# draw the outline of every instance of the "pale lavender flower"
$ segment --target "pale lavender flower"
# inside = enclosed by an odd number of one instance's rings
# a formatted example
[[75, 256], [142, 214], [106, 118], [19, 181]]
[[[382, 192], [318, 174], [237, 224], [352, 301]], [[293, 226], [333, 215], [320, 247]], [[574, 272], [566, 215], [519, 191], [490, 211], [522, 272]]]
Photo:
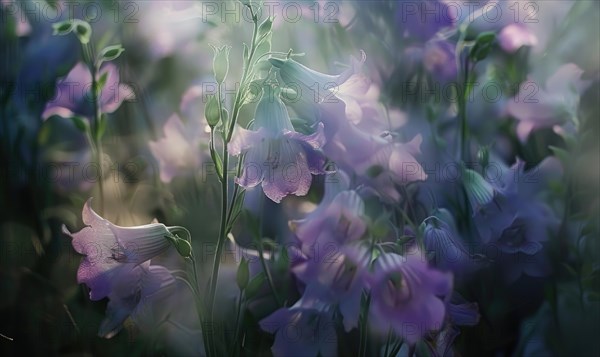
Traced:
[[346, 245], [342, 247], [328, 248], [324, 246], [315, 255], [306, 257], [305, 261], [294, 265], [292, 270], [298, 279], [305, 283], [306, 287], [303, 294], [303, 298], [318, 300], [326, 304], [337, 305], [342, 316], [345, 330], [349, 331], [358, 326], [361, 298], [363, 291], [367, 286], [367, 279], [371, 253], [362, 247]]
[[[92, 77], [89, 69], [85, 64], [80, 62], [70, 71], [66, 77], [58, 81], [55, 96], [50, 102], [48, 102], [42, 115], [43, 119], [47, 119], [54, 114], [65, 118], [76, 116], [82, 116], [88, 118], [92, 118], [94, 114], [92, 87]], [[117, 67], [111, 63], [106, 63], [101, 68], [97, 76], [98, 82], [104, 77], [105, 83], [101, 92], [99, 100], [100, 110], [104, 113], [111, 113], [117, 110], [124, 101], [133, 100], [135, 96], [132, 88], [126, 84], [120, 83], [119, 75]]]
[[150, 150], [159, 163], [161, 181], [167, 183], [171, 182], [174, 177], [182, 175], [186, 172], [193, 173], [201, 169], [204, 161], [204, 156], [202, 150], [202, 145], [207, 146], [206, 133], [202, 124], [198, 119], [189, 119], [185, 122], [176, 114], [172, 114], [163, 127], [164, 137], [149, 143]]
[[590, 82], [580, 79], [584, 71], [574, 64], [570, 63], [561, 66], [546, 82], [544, 86], [532, 79], [522, 83], [518, 94], [508, 102], [507, 112], [518, 120], [517, 135], [521, 141], [525, 142], [532, 131], [542, 128], [553, 128], [557, 130], [562, 126], [575, 118], [580, 96]]
[[150, 265], [150, 260], [138, 265], [129, 264], [112, 277], [112, 288], [108, 296], [109, 300], [106, 311], [106, 316], [100, 326], [98, 335], [105, 338], [112, 338], [121, 330], [123, 322], [129, 317], [143, 328], [150, 328], [151, 326], [140, 324], [141, 320], [146, 323], [153, 321], [152, 326], [157, 327], [158, 322], [165, 319], [169, 312], [164, 305], [165, 300], [175, 291], [175, 278], [165, 267], [157, 265]]
[[359, 176], [360, 181], [378, 192], [382, 198], [387, 201], [397, 202], [400, 198], [396, 185], [404, 185], [411, 182], [424, 180], [428, 177], [414, 156], [420, 154], [420, 145], [422, 140], [420, 135], [415, 136], [409, 143], [403, 143], [397, 142], [388, 136], [385, 138], [379, 135], [371, 135], [360, 130], [351, 123], [345, 123], [338, 131], [332, 139], [324, 148], [324, 152], [340, 167]]
[[359, 240], [366, 232], [367, 225], [364, 219], [364, 203], [356, 191], [350, 190], [339, 192], [333, 199], [322, 202], [318, 208], [304, 219], [290, 222], [290, 227], [300, 241], [304, 251], [316, 249], [323, 249], [329, 245], [340, 246], [347, 243]]
[[514, 53], [522, 47], [525, 46], [536, 46], [538, 42], [536, 35], [524, 24], [520, 23], [514, 23], [503, 28], [499, 33], [498, 38], [501, 48], [508, 53]]
[[304, 135], [295, 131], [290, 120], [287, 109], [277, 94], [273, 96], [265, 94], [256, 108], [254, 127], [257, 131], [247, 130], [237, 126], [232, 141], [228, 144], [229, 152], [233, 155], [245, 155], [242, 175], [235, 182], [244, 187], [253, 187], [261, 183], [265, 195], [275, 202], [279, 202], [286, 196], [290, 194], [302, 196], [307, 194], [312, 181], [312, 175], [325, 174], [326, 159], [320, 149], [324, 144], [323, 124], [319, 124], [313, 134]]
[[117, 276], [135, 271], [135, 267], [166, 251], [172, 245], [165, 236], [171, 235], [168, 229], [165, 225], [158, 223], [153, 223], [145, 225], [132, 227], [123, 227], [117, 226], [98, 215], [91, 207], [91, 198], [85, 204], [82, 211], [82, 219], [86, 227], [76, 233], [72, 233], [63, 225], [63, 232], [72, 237], [73, 248], [79, 253], [84, 255], [77, 273], [78, 283], [84, 283], [90, 288], [90, 300], [99, 300], [108, 296], [114, 291]]
[[446, 309], [443, 299], [451, 293], [453, 282], [452, 274], [438, 271], [428, 267], [426, 259], [418, 250], [411, 250], [404, 256], [393, 253], [387, 253], [380, 256], [376, 261], [371, 283], [371, 292], [370, 319], [372, 328], [385, 335], [390, 328], [412, 346], [429, 331], [442, 329], [446, 313]]

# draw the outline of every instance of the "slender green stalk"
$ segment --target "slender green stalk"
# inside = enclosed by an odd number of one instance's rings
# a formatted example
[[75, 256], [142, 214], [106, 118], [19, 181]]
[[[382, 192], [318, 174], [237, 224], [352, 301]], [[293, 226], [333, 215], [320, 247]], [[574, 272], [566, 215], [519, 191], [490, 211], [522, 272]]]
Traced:
[[[239, 113], [241, 106], [241, 96], [246, 84], [251, 62], [256, 48], [256, 41], [258, 30], [258, 25], [257, 20], [251, 8], [249, 9], [254, 20], [255, 18], [250, 53], [248, 59], [244, 66], [240, 87], [237, 92], [233, 106], [233, 112], [229, 124], [229, 128], [223, 121], [224, 135], [222, 164], [223, 172], [221, 183], [221, 212], [219, 233], [216, 252], [213, 262], [213, 267], [210, 282], [207, 308], [210, 310], [208, 314], [210, 323], [214, 322], [214, 307], [217, 284], [222, 252], [224, 244], [227, 238], [228, 216], [228, 204], [229, 200], [228, 193], [228, 177], [229, 155], [227, 146], [231, 139]], [[215, 335], [212, 331], [208, 336], [210, 343], [207, 349], [209, 356], [214, 351], [216, 354]], [[219, 84], [218, 98], [220, 109], [222, 104], [222, 95], [220, 86]]]
[[468, 138], [467, 115], [467, 100], [469, 93], [469, 68], [470, 64], [468, 54], [465, 59], [465, 62], [463, 70], [463, 83], [461, 92], [459, 94], [459, 108], [460, 130], [460, 160], [466, 163], [469, 160], [467, 156], [469, 151], [468, 146]]
[[243, 289], [240, 293], [238, 301], [237, 312], [235, 327], [234, 336], [232, 347], [233, 348], [232, 355], [236, 356], [239, 355], [239, 348], [237, 348], [238, 338], [239, 340], [239, 334], [241, 326], [242, 311], [243, 307], [243, 302], [244, 292]]

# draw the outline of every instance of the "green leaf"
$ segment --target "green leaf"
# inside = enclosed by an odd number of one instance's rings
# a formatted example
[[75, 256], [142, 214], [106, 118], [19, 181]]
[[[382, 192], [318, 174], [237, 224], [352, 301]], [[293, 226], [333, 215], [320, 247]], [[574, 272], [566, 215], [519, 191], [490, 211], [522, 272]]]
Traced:
[[371, 178], [375, 178], [381, 174], [384, 170], [384, 169], [382, 166], [378, 165], [373, 165], [367, 169], [366, 174]]
[[215, 168], [219, 179], [221, 181], [223, 177], [223, 166], [222, 161], [220, 157], [214, 150], [210, 150], [211, 158], [214, 164], [215, 164]]
[[99, 140], [101, 140], [105, 133], [106, 132], [107, 122], [106, 118], [100, 118], [99, 120], [97, 129], [96, 134], [96, 138]]
[[258, 32], [258, 38], [260, 39], [265, 36], [269, 34], [271, 30], [273, 22], [273, 18], [272, 17], [268, 17], [259, 27]]
[[244, 258], [243, 257], [238, 268], [236, 279], [238, 287], [242, 291], [248, 286], [249, 280], [249, 268], [248, 261]]
[[98, 60], [101, 62], [105, 62], [114, 60], [120, 56], [124, 51], [125, 50], [121, 44], [119, 44], [115, 45], [109, 46], [103, 49], [100, 54]]
[[68, 34], [72, 32], [73, 28], [73, 24], [71, 20], [65, 20], [67, 21], [62, 21], [54, 24], [52, 25], [53, 29], [53, 35], [63, 36]]
[[97, 88], [99, 94], [103, 89], [107, 81], [108, 76], [108, 72], [104, 72], [100, 77], [97, 82]]
[[246, 191], [242, 189], [242, 191], [238, 193], [233, 203], [230, 222], [228, 224], [227, 230], [230, 231], [233, 225], [234, 224], [241, 213], [242, 212], [245, 195]]
[[75, 116], [70, 118], [73, 123], [77, 129], [84, 133], [86, 132], [88, 127], [88, 123], [86, 119], [78, 116]]
[[85, 21], [75, 19], [77, 20], [73, 20], [73, 29], [79, 40], [82, 44], [88, 44], [91, 38], [92, 32], [92, 30], [90, 24]]
[[479, 34], [476, 39], [474, 44], [469, 53], [470, 59], [477, 62], [482, 60], [486, 58], [489, 54], [492, 48], [493, 43], [496, 37], [495, 33], [490, 31], [491, 32], [484, 32]]
[[266, 276], [264, 272], [260, 271], [255, 277], [251, 279], [246, 288], [245, 287], [246, 297], [249, 299], [253, 299], [251, 298], [255, 297], [259, 290], [266, 280]]

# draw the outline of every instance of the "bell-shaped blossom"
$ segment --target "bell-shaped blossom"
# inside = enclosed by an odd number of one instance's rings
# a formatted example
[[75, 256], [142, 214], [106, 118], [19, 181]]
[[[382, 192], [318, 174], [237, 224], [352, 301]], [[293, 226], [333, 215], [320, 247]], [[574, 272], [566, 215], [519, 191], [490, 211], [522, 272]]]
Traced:
[[176, 281], [172, 274], [164, 267], [159, 265], [151, 265], [148, 261], [138, 265], [129, 264], [113, 277], [112, 290], [108, 295], [109, 301], [106, 311], [106, 316], [100, 326], [98, 335], [107, 338], [111, 338], [121, 330], [123, 322], [129, 317], [142, 328], [148, 328], [151, 320], [154, 327], [162, 320], [166, 318], [169, 312], [164, 305], [165, 300], [175, 291], [175, 285]]
[[380, 256], [376, 261], [371, 283], [371, 299], [370, 310], [372, 327], [382, 334], [386, 334], [390, 328], [399, 336], [412, 345], [430, 331], [442, 329], [446, 313], [446, 308], [443, 299], [452, 292], [453, 279], [451, 273], [444, 273], [433, 269], [428, 266], [426, 259], [418, 250], [411, 250], [404, 256], [393, 253], [387, 253]]
[[275, 68], [279, 69], [279, 75], [285, 85], [295, 90], [298, 89], [301, 98], [311, 98], [316, 103], [329, 100], [339, 89], [339, 87], [354, 75], [358, 70], [366, 58], [366, 54], [361, 51], [361, 59], [351, 58], [351, 63], [348, 69], [337, 75], [329, 75], [311, 69], [292, 59], [284, 59], [270, 58], [269, 61]]
[[253, 187], [261, 183], [265, 195], [275, 202], [279, 202], [286, 196], [290, 194], [302, 196], [307, 194], [312, 182], [312, 175], [326, 174], [326, 159], [320, 149], [324, 144], [323, 124], [319, 124], [313, 134], [307, 135], [296, 132], [293, 127], [286, 107], [277, 94], [273, 95], [265, 94], [257, 106], [254, 124], [255, 131], [237, 127], [232, 140], [228, 145], [229, 152], [233, 155], [245, 154], [242, 174], [235, 182], [244, 187]]
[[108, 296], [113, 292], [116, 282], [115, 277], [127, 270], [131, 270], [135, 267], [166, 251], [172, 245], [165, 236], [170, 235], [169, 229], [164, 225], [159, 223], [153, 223], [145, 225], [132, 227], [121, 227], [113, 224], [93, 211], [90, 198], [85, 204], [82, 211], [82, 219], [86, 227], [76, 233], [72, 233], [63, 226], [63, 232], [72, 237], [72, 245], [77, 252], [84, 255], [77, 273], [78, 283], [85, 283], [90, 289], [90, 300], [99, 300]]
[[538, 42], [537, 38], [533, 32], [524, 24], [520, 23], [513, 23], [503, 28], [500, 32], [498, 36], [500, 47], [505, 51], [509, 53], [514, 53], [524, 46], [535, 46]]
[[318, 249], [322, 250], [328, 246], [334, 246], [338, 247], [346, 243], [359, 240], [366, 232], [367, 225], [364, 219], [364, 202], [355, 190], [346, 190], [337, 194], [333, 199], [321, 203], [319, 208], [310, 214], [304, 219], [300, 220], [290, 221], [290, 227], [300, 241], [304, 251]]
[[519, 160], [510, 169], [501, 163], [496, 163], [500, 170], [501, 175], [495, 184], [499, 193], [492, 203], [483, 206], [474, 217], [474, 223], [490, 258], [500, 262], [507, 281], [514, 281], [523, 274], [536, 277], [545, 276], [549, 271], [549, 266], [545, 261], [542, 243], [549, 239], [549, 233], [558, 229], [559, 221], [550, 208], [544, 203], [538, 197], [548, 180], [559, 177], [562, 170], [560, 163], [554, 158], [548, 158], [530, 171], [524, 171], [525, 162]]
[[176, 114], [172, 114], [163, 127], [164, 137], [158, 139], [149, 143], [150, 150], [159, 163], [161, 181], [167, 183], [171, 182], [173, 178], [187, 172], [193, 173], [202, 168], [203, 158], [204, 156], [201, 150], [203, 144], [207, 147], [206, 134], [199, 120], [189, 120], [185, 122]]
[[[43, 119], [48, 119], [51, 115], [56, 115], [67, 118], [75, 116], [82, 116], [88, 118], [93, 118], [94, 112], [92, 86], [92, 77], [89, 69], [84, 63], [78, 62], [66, 77], [58, 81], [55, 96], [50, 102], [48, 102], [42, 115]], [[133, 89], [129, 86], [120, 82], [118, 70], [114, 64], [110, 63], [106, 63], [101, 67], [96, 79], [99, 83], [102, 79], [104, 83], [99, 99], [100, 110], [104, 113], [111, 113], [115, 111], [119, 108], [123, 101], [135, 99]]]
[[466, 267], [470, 261], [471, 256], [467, 250], [463, 242], [461, 241], [453, 221], [448, 223], [434, 215], [424, 222], [423, 242], [427, 252], [431, 254], [432, 260], [435, 266], [439, 268], [456, 272], [462, 271]]
[[464, 189], [470, 204], [470, 205], [474, 215], [479, 211], [481, 207], [486, 205], [493, 201], [496, 194], [496, 189], [480, 174], [474, 170], [462, 167], [461, 171], [462, 171], [461, 177]]
[[432, 75], [434, 79], [445, 82], [453, 81], [456, 80], [457, 72], [457, 67], [455, 57], [455, 45], [445, 40], [431, 40], [425, 44], [423, 52], [423, 64], [425, 69]]
[[306, 301], [302, 299], [290, 308], [280, 308], [259, 322], [261, 329], [275, 335], [275, 341], [271, 349], [274, 356], [299, 356], [314, 357], [321, 356], [326, 357], [337, 356], [337, 336], [334, 323], [332, 319], [332, 309], [318, 301]]
[[507, 103], [507, 112], [518, 120], [517, 135], [521, 141], [526, 141], [532, 131], [542, 128], [557, 128], [575, 118], [580, 96], [590, 82], [580, 79], [584, 71], [574, 64], [570, 63], [561, 66], [543, 85], [531, 78], [521, 84], [518, 94]]
[[362, 131], [350, 123], [348, 123], [339, 129], [335, 136], [324, 148], [325, 153], [335, 162], [337, 166], [358, 175], [360, 182], [374, 189], [379, 193], [384, 200], [396, 202], [401, 198], [395, 185], [403, 185], [411, 182], [424, 180], [428, 177], [414, 155], [420, 154], [421, 135], [417, 135], [408, 143], [397, 142], [392, 138], [369, 134]]
[[367, 286], [369, 265], [371, 256], [368, 250], [355, 245], [348, 246], [329, 248], [319, 251], [317, 256], [306, 257], [304, 261], [294, 265], [292, 270], [298, 279], [307, 284], [302, 297], [309, 299], [315, 299], [326, 304], [337, 305], [342, 316], [345, 330], [349, 331], [358, 326], [361, 298], [363, 291]]

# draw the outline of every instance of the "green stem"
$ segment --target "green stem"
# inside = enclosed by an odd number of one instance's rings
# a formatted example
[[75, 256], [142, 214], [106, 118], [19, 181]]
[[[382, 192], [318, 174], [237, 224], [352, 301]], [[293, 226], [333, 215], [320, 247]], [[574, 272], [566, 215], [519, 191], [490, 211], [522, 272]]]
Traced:
[[98, 184], [100, 207], [100, 214], [103, 214], [104, 210], [103, 164], [103, 151], [100, 134], [100, 130], [102, 117], [101, 106], [100, 108], [99, 100], [101, 93], [97, 80], [99, 69], [93, 58], [91, 48], [86, 44], [84, 51], [85, 51], [92, 78], [92, 100], [94, 116], [91, 129], [92, 145], [94, 149], [93, 152], [95, 157], [94, 160], [98, 165], [99, 175]]
[[466, 110], [467, 108], [467, 98], [469, 94], [469, 86], [468, 82], [469, 78], [469, 64], [470, 66], [468, 55], [466, 56], [463, 71], [463, 84], [461, 93], [459, 93], [459, 107], [460, 129], [460, 158], [465, 164], [468, 160], [467, 156], [468, 154], [468, 139], [467, 116]]
[[239, 340], [239, 334], [241, 326], [241, 322], [243, 303], [243, 297], [244, 291], [242, 290], [239, 297], [238, 301], [237, 312], [235, 327], [234, 336], [232, 347], [233, 348], [232, 355], [236, 356], [239, 355], [240, 348], [237, 348], [238, 338]]

